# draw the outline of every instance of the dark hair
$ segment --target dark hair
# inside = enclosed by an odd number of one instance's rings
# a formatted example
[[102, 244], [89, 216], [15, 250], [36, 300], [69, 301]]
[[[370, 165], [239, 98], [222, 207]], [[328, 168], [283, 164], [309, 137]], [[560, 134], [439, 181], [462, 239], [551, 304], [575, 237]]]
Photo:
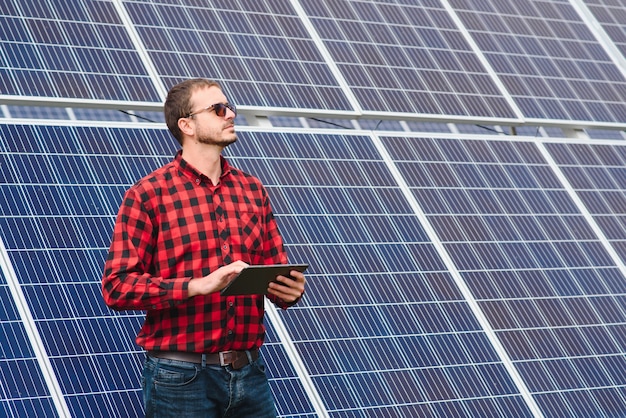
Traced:
[[169, 91], [164, 104], [164, 115], [166, 124], [170, 132], [182, 146], [182, 135], [178, 125], [178, 120], [187, 116], [194, 110], [191, 109], [190, 98], [195, 91], [201, 88], [217, 87], [222, 89], [218, 82], [202, 78], [195, 78], [184, 81], [173, 86]]

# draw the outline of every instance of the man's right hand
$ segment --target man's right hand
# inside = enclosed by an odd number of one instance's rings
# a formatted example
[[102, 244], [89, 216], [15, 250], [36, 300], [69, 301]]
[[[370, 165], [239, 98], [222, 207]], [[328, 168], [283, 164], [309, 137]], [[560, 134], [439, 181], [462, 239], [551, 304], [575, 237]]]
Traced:
[[248, 264], [242, 261], [237, 261], [219, 268], [208, 275], [201, 278], [194, 278], [189, 282], [188, 289], [188, 295], [190, 298], [198, 295], [205, 295], [222, 290], [226, 286], [246, 267], [248, 267]]

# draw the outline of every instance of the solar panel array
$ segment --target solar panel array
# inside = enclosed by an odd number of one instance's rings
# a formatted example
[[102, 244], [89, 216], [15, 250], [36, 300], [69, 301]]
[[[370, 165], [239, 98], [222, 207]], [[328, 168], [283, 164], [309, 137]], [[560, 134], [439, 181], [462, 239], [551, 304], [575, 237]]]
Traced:
[[395, 4], [391, 2], [333, 1], [306, 0], [301, 2], [314, 27], [364, 111], [503, 118], [515, 119], [516, 115], [443, 5], [435, 2], [419, 1]]
[[[266, 321], [268, 333], [263, 352], [280, 417], [452, 417], [612, 417], [626, 415], [626, 143], [620, 130], [599, 133], [603, 139], [542, 138], [563, 135], [557, 128], [521, 126], [516, 137], [504, 135], [498, 124], [556, 125], [573, 132], [583, 126], [626, 129], [623, 2], [564, 0], [469, 1], [244, 0], [222, 3], [187, 0], [50, 0], [45, 2], [9, 0], [0, 4], [0, 102], [4, 118], [0, 127], [0, 417], [138, 417], [144, 415], [139, 384], [144, 353], [133, 342], [143, 318], [140, 312], [114, 312], [103, 305], [99, 280], [122, 192], [140, 177], [173, 158], [177, 145], [165, 129], [136, 117], [109, 113], [114, 106], [157, 111], [168, 85], [196, 75], [220, 80], [230, 100], [251, 114], [267, 115], [285, 127], [239, 128], [240, 140], [225, 153], [234, 165], [260, 177], [268, 189], [292, 262], [309, 262], [307, 293], [301, 303], [283, 312], [269, 306]], [[480, 127], [446, 125], [446, 121], [480, 122]], [[303, 122], [292, 117], [294, 111], [313, 118]], [[318, 119], [319, 113], [332, 115], [338, 123]], [[76, 108], [31, 107], [34, 103]], [[27, 123], [10, 119], [21, 117], [40, 119]]]
[[[282, 111], [335, 112], [349, 116], [354, 115], [415, 118], [490, 119], [506, 124], [537, 120], [572, 121], [613, 126], [626, 121], [626, 82], [623, 51], [624, 34], [618, 20], [624, 5], [589, 2], [591, 23], [585, 21], [575, 6], [567, 1], [510, 1], [392, 2], [342, 0], [308, 1], [243, 1], [204, 5], [192, 0], [156, 2], [146, 0], [21, 2], [10, 0], [0, 10], [0, 92], [6, 99], [20, 97], [85, 100], [95, 106], [104, 102], [160, 105], [167, 87], [185, 78], [202, 76], [220, 80], [235, 103], [269, 113]], [[603, 45], [592, 28], [595, 24], [604, 26], [614, 50]]]
[[[424, 212], [469, 290], [542, 411], [548, 416], [617, 416], [624, 413], [626, 376], [624, 372], [624, 315], [626, 286], [623, 277], [624, 258], [614, 259], [609, 253], [614, 249], [598, 238], [584, 216], [587, 209], [578, 207], [535, 143], [520, 141], [393, 138], [385, 142], [418, 202], [423, 202]], [[626, 236], [623, 228], [614, 232], [623, 241]], [[624, 176], [626, 171], [623, 165], [616, 174]], [[616, 187], [624, 198], [624, 184]], [[558, 152], [559, 145], [551, 147]]]

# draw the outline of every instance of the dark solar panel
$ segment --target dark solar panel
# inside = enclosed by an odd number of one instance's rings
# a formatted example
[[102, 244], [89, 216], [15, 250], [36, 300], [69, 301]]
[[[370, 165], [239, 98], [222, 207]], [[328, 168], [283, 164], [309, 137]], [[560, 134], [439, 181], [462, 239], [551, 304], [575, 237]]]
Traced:
[[229, 99], [239, 105], [260, 106], [274, 108], [287, 108], [333, 110], [353, 110], [351, 105], [305, 27], [288, 0], [280, 0], [268, 2], [226, 2], [213, 6], [188, 0], [178, 2], [158, 3], [147, 1], [128, 1], [124, 3], [143, 42], [164, 84], [170, 86], [184, 79], [192, 77], [206, 77], [219, 80], [229, 94]]
[[[2, 125], [0, 144], [0, 165], [5, 168], [0, 176], [0, 238], [7, 249], [7, 261], [15, 270], [17, 283], [24, 293], [24, 301], [32, 313], [34, 326], [41, 338], [43, 351], [50, 364], [49, 370], [58, 380], [60, 393], [70, 416], [109, 417], [144, 416], [139, 384], [143, 353], [133, 342], [142, 320], [141, 313], [126, 312], [115, 313], [104, 306], [100, 290], [100, 277], [115, 214], [124, 190], [137, 179], [172, 158], [175, 149], [173, 139], [163, 130], [124, 130], [120, 129]], [[3, 387], [9, 385], [12, 389], [4, 394], [1, 406], [8, 416], [50, 417], [56, 415], [58, 408], [52, 403], [48, 385], [41, 376], [41, 360], [36, 359], [24, 334], [23, 318], [17, 317], [13, 296], [7, 291], [6, 280], [1, 280], [0, 286], [5, 314], [0, 317], [0, 338], [4, 338], [0, 377]], [[282, 416], [314, 416], [315, 412], [280, 343], [276, 339], [272, 324], [268, 324], [267, 350], [273, 389]]]
[[[3, 120], [0, 129], [0, 417], [143, 417], [140, 383], [143, 352], [133, 341], [143, 319], [140, 312], [113, 312], [102, 303], [100, 277], [114, 219], [123, 191], [140, 177], [172, 159], [177, 144], [164, 129], [76, 126], [70, 120], [163, 121], [161, 113], [136, 111], [138, 116], [100, 109], [25, 106], [14, 98], [91, 101], [162, 102], [160, 88], [197, 75], [219, 80], [233, 102], [279, 118], [280, 110], [337, 113], [336, 119], [278, 118], [285, 127], [338, 128], [325, 134], [294, 129], [240, 129], [240, 141], [225, 152], [233, 164], [260, 177], [268, 188], [292, 261], [310, 263], [304, 301], [287, 311], [269, 310], [263, 351], [279, 417], [611, 417], [626, 416], [626, 148], [621, 131], [573, 130], [592, 122], [611, 130], [626, 121], [626, 79], [577, 10], [585, 8], [564, 0], [454, 0], [444, 4], [429, 1], [285, 0], [242, 0], [218, 3], [189, 0], [65, 1], [7, 0], [0, 4], [0, 90]], [[584, 0], [587, 7], [624, 56], [626, 45], [624, 0]], [[382, 113], [468, 121], [466, 125], [371, 120]], [[517, 115], [534, 124], [565, 122], [561, 127], [520, 126], [516, 132], [528, 138], [505, 136], [497, 123], [519, 122]], [[11, 118], [56, 119], [48, 125], [11, 124]], [[466, 28], [492, 68], [486, 69], [465, 36]], [[564, 139], [564, 133], [596, 136], [594, 140]], [[364, 111], [364, 119], [348, 120], [353, 111]]]
[[483, 117], [516, 118], [515, 114], [443, 6], [432, 2], [404, 2], [400, 4], [381, 2], [307, 0], [301, 2], [306, 12], [349, 86], [364, 111]]
[[[231, 158], [241, 167], [259, 175], [268, 188], [292, 258], [310, 263], [308, 291], [303, 303], [280, 314], [330, 416], [356, 415], [373, 416], [418, 416], [422, 414], [447, 416], [445, 411], [482, 411], [486, 415], [531, 416], [528, 408], [439, 256], [369, 137], [342, 135], [266, 135], [262, 138], [246, 134], [240, 145], [260, 141], [253, 151], [234, 148]], [[466, 379], [482, 382], [477, 386], [469, 388], [462, 383]]]
[[[624, 147], [620, 146], [546, 144], [551, 153], [609, 239], [602, 243], [535, 144], [524, 140], [386, 137], [381, 140], [408, 188], [403, 189], [370, 137], [355, 135], [240, 132], [240, 141], [226, 153], [235, 165], [260, 176], [270, 193], [292, 260], [310, 262], [309, 287], [303, 303], [269, 319], [266, 350], [272, 387], [281, 416], [315, 416], [320, 410], [334, 417], [349, 414], [412, 416], [531, 416], [534, 406], [528, 403], [530, 395], [545, 416], [612, 416], [623, 413], [623, 357], [626, 291], [619, 261], [608, 249], [624, 257], [622, 213]], [[165, 130], [3, 125], [0, 146], [1, 170], [0, 185], [0, 236], [6, 249], [0, 285], [5, 300], [1, 328], [6, 341], [23, 341], [18, 345], [4, 344], [3, 381], [10, 382], [16, 367], [24, 367], [24, 381], [41, 383], [11, 392], [1, 406], [11, 414], [34, 410], [33, 416], [53, 416], [58, 409], [49, 381], [37, 376], [47, 369], [58, 381], [58, 391], [73, 416], [142, 416], [139, 384], [142, 354], [132, 341], [141, 321], [141, 314], [112, 312], [103, 305], [100, 294], [100, 275], [115, 212], [126, 187], [151, 169], [172, 159], [175, 147]], [[24, 320], [6, 283], [10, 264], [42, 344], [40, 351], [49, 364], [36, 357], [25, 335]], [[440, 253], [411, 204], [414, 197], [445, 251]], [[303, 369], [289, 351], [285, 344], [293, 344]]]
[[[0, 412], [1, 416], [58, 416], [48, 387], [28, 336], [24, 319], [17, 308], [6, 278], [8, 274], [7, 265], [0, 260], [0, 299], [2, 303], [0, 310], [0, 382], [3, 388]], [[4, 196], [0, 197], [4, 201]]]
[[553, 157], [605, 236], [622, 260], [626, 261], [626, 152], [622, 146], [594, 144], [557, 144], [551, 143], [546, 145]]
[[622, 0], [613, 0], [609, 1], [603, 0], [584, 0], [584, 3], [595, 17], [609, 37], [626, 58], [626, 34], [623, 23], [626, 21], [626, 3]]
[[[623, 334], [626, 321], [626, 287], [623, 280], [623, 262], [610, 256], [611, 248], [597, 237], [566, 189], [533, 143], [507, 140], [474, 140], [415, 138], [385, 138], [384, 143], [454, 263], [545, 416], [612, 416], [624, 414], [624, 343]], [[583, 168], [570, 158], [560, 162], [574, 165], [571, 178], [587, 177], [573, 174], [597, 171], [600, 160], [588, 161], [594, 168]], [[549, 145], [554, 151], [571, 157], [571, 150], [577, 146]], [[608, 148], [605, 156], [615, 162], [623, 147]], [[621, 178], [618, 171], [616, 176], [597, 175], [603, 182]], [[615, 194], [624, 193], [624, 185], [613, 184]], [[582, 145], [579, 156], [587, 155], [589, 150]], [[597, 200], [600, 191], [596, 192], [585, 201]], [[623, 226], [617, 234], [623, 242]]]
[[[85, 0], [66, 5], [64, 1], [21, 3], [11, 0], [0, 11], [0, 91], [15, 101], [15, 97], [103, 100], [133, 103], [161, 102], [160, 89], [188, 77], [208, 77], [221, 81], [234, 103], [264, 108], [272, 113], [278, 109], [378, 113], [499, 119], [510, 121], [518, 117], [446, 8], [438, 4], [392, 4], [384, 2], [302, 2], [304, 13], [286, 0], [270, 2], [242, 2], [218, 6], [200, 5], [190, 0], [179, 2], [124, 1], [117, 7], [113, 3]], [[626, 121], [626, 79], [569, 3], [534, 1], [486, 4], [460, 0], [450, 3], [521, 112], [528, 119], [572, 120], [608, 124]], [[624, 44], [619, 26], [619, 16], [624, 13], [624, 5], [592, 3], [588, 6], [620, 49]], [[135, 26], [125, 27], [126, 12]], [[308, 32], [309, 19], [316, 33]], [[136, 32], [141, 42], [132, 42]]]
[[[315, 415], [309, 392], [316, 391], [323, 401], [323, 408], [333, 415], [366, 409], [373, 414], [411, 414], [443, 408], [443, 404], [462, 410], [483, 409], [493, 414], [528, 415], [527, 407], [426, 235], [368, 137], [355, 136], [243, 133], [239, 145], [228, 152], [234, 164], [259, 174], [269, 189], [293, 260], [310, 261], [309, 290], [303, 305], [279, 314], [314, 386], [306, 390], [289, 359], [282, 341], [273, 331], [277, 324], [269, 322], [268, 349], [272, 389], [276, 395], [279, 410], [287, 416]], [[76, 416], [142, 416], [139, 386], [142, 353], [132, 342], [141, 320], [141, 314], [112, 312], [103, 305], [100, 293], [100, 276], [113, 219], [124, 188], [151, 169], [171, 159], [174, 143], [163, 130], [121, 129], [4, 125], [0, 152], [4, 167], [0, 190], [3, 199], [0, 233], [36, 327], [69, 412]], [[470, 377], [485, 381], [471, 390], [462, 383]], [[18, 410], [16, 393], [7, 407], [13, 414]], [[6, 337], [13, 341], [19, 337], [18, 328]], [[10, 199], [17, 192], [23, 199]]]
[[161, 100], [112, 2], [81, 0], [71, 2], [56, 0], [49, 2], [6, 0], [0, 9], [0, 94], [14, 96], [148, 102]]
[[487, 59], [526, 118], [621, 123], [626, 122], [626, 79], [622, 73], [568, 1], [518, 0], [495, 1], [451, 0], [451, 4]]

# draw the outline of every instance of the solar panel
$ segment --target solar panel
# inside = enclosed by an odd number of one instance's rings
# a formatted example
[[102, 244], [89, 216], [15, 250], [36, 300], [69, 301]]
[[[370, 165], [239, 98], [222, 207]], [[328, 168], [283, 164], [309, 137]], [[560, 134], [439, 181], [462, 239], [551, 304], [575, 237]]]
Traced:
[[[4, 416], [56, 416], [56, 411], [47, 385], [34, 353], [25, 325], [18, 309], [7, 279], [9, 272], [8, 264], [4, 262], [5, 255], [4, 253], [0, 255], [0, 300], [2, 300], [2, 308], [0, 312], [0, 381], [2, 385], [2, 400], [0, 404], [0, 413]], [[5, 247], [1, 244], [0, 249]]]
[[[292, 259], [310, 262], [308, 290], [302, 304], [280, 313], [329, 415], [400, 416], [446, 415], [446, 411], [462, 411], [466, 414], [478, 411], [494, 415], [531, 416], [528, 408], [462, 296], [370, 139], [361, 135], [265, 135], [258, 139], [246, 135], [240, 142], [259, 145], [231, 155], [235, 164], [259, 175], [268, 189]], [[461, 384], [465, 378], [480, 381], [480, 385], [471, 389]]]
[[81, 0], [70, 2], [59, 0], [44, 2], [29, 0], [6, 0], [0, 10], [0, 93], [11, 96], [147, 102], [162, 101], [112, 2]]
[[[440, 401], [471, 409], [484, 402], [489, 411], [500, 408], [524, 414], [525, 407], [453, 284], [433, 247], [429, 243], [367, 138], [330, 135], [286, 135], [262, 133], [242, 133], [241, 147], [229, 155], [237, 165], [261, 174], [272, 194], [292, 259], [309, 261], [312, 265], [306, 303], [281, 316], [328, 411], [369, 409], [371, 414], [441, 408]], [[5, 167], [0, 193], [11, 204], [3, 205], [1, 236], [48, 356], [72, 416], [140, 416], [142, 412], [138, 385], [142, 353], [132, 342], [141, 320], [141, 314], [112, 312], [103, 305], [100, 294], [100, 274], [116, 209], [124, 189], [152, 168], [172, 158], [172, 143], [163, 130], [156, 130], [4, 125], [1, 148]], [[296, 379], [281, 342], [276, 339], [270, 323], [267, 348], [272, 375], [271, 385], [284, 416], [315, 413], [300, 379]], [[502, 376], [498, 384], [488, 383], [470, 399], [459, 379], [488, 373]], [[430, 378], [452, 387], [444, 395], [425, 383]], [[469, 351], [464, 355], [439, 351], [452, 343]], [[360, 394], [374, 383], [378, 389], [373, 398]], [[24, 199], [7, 199], [11, 189], [18, 189]], [[360, 361], [354, 350], [367, 354]], [[492, 392], [503, 398], [490, 399]], [[7, 337], [15, 340], [17, 331]], [[477, 343], [481, 350], [470, 349]], [[8, 403], [11, 413], [16, 407]]]
[[[623, 271], [624, 258], [611, 257], [612, 247], [600, 240], [586, 221], [583, 213], [535, 144], [529, 141], [505, 139], [395, 138], [383, 138], [385, 145], [462, 277], [545, 416], [612, 416], [624, 414], [624, 326], [626, 322]], [[571, 156], [569, 145], [554, 144], [548, 146], [564, 156]], [[604, 155], [625, 155], [622, 145]], [[582, 171], [571, 158], [565, 163], [574, 165], [571, 175]], [[615, 193], [624, 196], [624, 184], [615, 185]], [[623, 238], [624, 227], [616, 233]], [[580, 150], [590, 151], [585, 145]], [[605, 180], [612, 177], [597, 176]], [[592, 202], [591, 195], [585, 201]]]
[[626, 5], [623, 1], [617, 0], [610, 1], [600, 0], [585, 0], [584, 3], [601, 25], [612, 41], [621, 52], [624, 57], [626, 57], [626, 34], [624, 33], [623, 24], [626, 18]]
[[[354, 133], [312, 134], [242, 131], [239, 142], [226, 153], [235, 165], [258, 175], [268, 187], [292, 260], [310, 262], [308, 293], [302, 303], [269, 320], [266, 354], [272, 387], [281, 416], [315, 416], [320, 408], [310, 397], [317, 393], [328, 416], [409, 416], [419, 414], [435, 416], [533, 416], [526, 389], [546, 416], [609, 415], [622, 413], [624, 300], [623, 275], [557, 176], [534, 143], [525, 139], [425, 137], [408, 134], [381, 137], [387, 158], [372, 138]], [[115, 213], [124, 190], [139, 177], [172, 158], [175, 146], [164, 129], [2, 125], [0, 152], [2, 158], [0, 236], [7, 251], [0, 290], [6, 289], [6, 264], [12, 267], [69, 411], [75, 416], [142, 416], [139, 382], [142, 354], [132, 341], [141, 321], [141, 313], [112, 312], [103, 305], [100, 294], [100, 274]], [[571, 178], [614, 179], [615, 194], [599, 183], [594, 190], [618, 209], [623, 149], [618, 141], [613, 149], [594, 144], [594, 160], [587, 149], [547, 145]], [[8, 341], [23, 339], [23, 321], [13, 313], [14, 297], [6, 293], [5, 314], [0, 323]], [[21, 353], [10, 353], [4, 365], [27, 364], [28, 381], [36, 381], [43, 367], [24, 343]], [[35, 402], [29, 396], [28, 408], [53, 409], [48, 385], [42, 383]], [[275, 326], [284, 326], [304, 369], [299, 369]], [[2, 406], [12, 414], [25, 407], [16, 392]], [[609, 172], [615, 175], [592, 175], [599, 165]], [[620, 249], [623, 232], [609, 241]], [[573, 182], [580, 194], [590, 188]], [[301, 373], [309, 377], [312, 387], [305, 386]], [[571, 174], [585, 166], [585, 176]], [[412, 206], [417, 202], [425, 218]]]
[[[100, 278], [116, 210], [128, 185], [172, 159], [177, 145], [164, 128], [142, 122], [163, 122], [161, 113], [143, 111], [162, 102], [162, 87], [197, 75], [220, 80], [230, 100], [282, 124], [283, 128], [240, 128], [239, 141], [225, 152], [232, 164], [260, 177], [267, 187], [292, 261], [310, 263], [305, 299], [285, 312], [268, 307], [263, 351], [279, 417], [531, 417], [613, 417], [626, 415], [626, 199], [626, 143], [620, 130], [626, 119], [626, 81], [617, 49], [625, 56], [624, 1], [508, 0], [395, 1], [319, 0], [242, 0], [217, 4], [195, 1], [6, 0], [0, 6], [0, 100], [3, 104], [0, 136], [0, 417], [143, 417], [140, 383], [144, 352], [133, 342], [144, 317], [141, 312], [114, 312], [102, 304]], [[119, 101], [138, 109], [131, 114], [82, 106]], [[592, 12], [616, 48], [604, 45], [587, 13]], [[75, 109], [31, 106], [34, 100], [75, 105]], [[512, 138], [498, 124], [523, 123]], [[33, 124], [16, 124], [14, 118], [39, 119]], [[332, 114], [333, 119], [314, 118], [319, 113]]]
[[[130, 104], [161, 103], [162, 89], [186, 78], [201, 76], [220, 80], [235, 103], [272, 114], [278, 111], [353, 112], [429, 117], [498, 119], [507, 124], [522, 117], [532, 120], [566, 120], [605, 124], [622, 123], [625, 119], [626, 79], [570, 3], [533, 1], [490, 4], [459, 0], [451, 3], [466, 28], [457, 27], [456, 18], [442, 4], [392, 4], [385, 2], [302, 2], [302, 10], [287, 0], [268, 2], [241, 2], [218, 6], [199, 5], [191, 0], [176, 2], [126, 1], [118, 3], [82, 0], [68, 7], [63, 0], [42, 3], [9, 1], [0, 12], [0, 89], [6, 99], [31, 98], [126, 102]], [[592, 3], [588, 9], [595, 13], [619, 49], [624, 42], [614, 18], [624, 11], [623, 5]], [[496, 82], [464, 35], [467, 29], [499, 78]]]
[[626, 186], [626, 152], [623, 147], [607, 144], [562, 144], [550, 143], [546, 146], [566, 177], [605, 236], [622, 260], [626, 260], [626, 197], [624, 193]]
[[496, 1], [450, 0], [451, 4], [523, 114], [528, 119], [548, 119], [610, 123], [624, 123], [626, 119], [626, 79], [579, 15], [568, 1], [519, 0]]
[[381, 112], [505, 118], [514, 119], [516, 115], [444, 7], [439, 3], [422, 1], [395, 3], [391, 2], [333, 1], [307, 0], [300, 2], [364, 112]]
[[289, 0], [228, 2], [214, 5], [206, 4], [201, 5], [191, 0], [184, 0], [179, 2], [157, 3], [149, 1], [126, 1], [124, 4], [165, 86], [171, 86], [184, 79], [201, 76], [218, 80], [229, 93], [229, 99], [239, 105], [287, 108], [353, 111], [351, 105], [291, 4]]

